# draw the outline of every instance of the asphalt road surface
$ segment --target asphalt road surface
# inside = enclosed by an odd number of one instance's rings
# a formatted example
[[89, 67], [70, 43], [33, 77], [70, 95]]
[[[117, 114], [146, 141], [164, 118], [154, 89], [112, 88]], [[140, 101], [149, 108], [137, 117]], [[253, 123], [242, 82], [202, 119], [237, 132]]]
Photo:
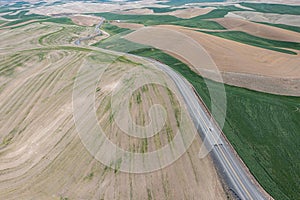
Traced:
[[[224, 176], [226, 182], [230, 189], [237, 198], [237, 199], [254, 200], [260, 200], [267, 199], [264, 193], [260, 190], [258, 185], [253, 182], [250, 175], [246, 172], [245, 168], [241, 162], [237, 157], [234, 152], [229, 145], [221, 132], [217, 124], [212, 122], [211, 118], [204, 105], [200, 102], [199, 98], [187, 80], [183, 77], [177, 73], [170, 67], [159, 62], [155, 60], [133, 55], [131, 54], [127, 54], [130, 56], [136, 57], [147, 61], [152, 63], [161, 70], [167, 74], [174, 82], [182, 95], [187, 107], [191, 117], [194, 123], [197, 128], [199, 135], [204, 142], [206, 138], [209, 146], [213, 146], [211, 153], [214, 157], [219, 169], [223, 170], [222, 173]], [[125, 53], [102, 49], [100, 49], [104, 52], [120, 55]]]
[[95, 37], [102, 35], [102, 31], [100, 29], [102, 25], [105, 21], [105, 18], [101, 18], [100, 22], [95, 26], [94, 34], [90, 36], [80, 38], [75, 41], [74, 44], [79, 45], [81, 44], [81, 41], [88, 40], [89, 40]]
[[154, 64], [161, 70], [169, 75], [175, 83], [178, 88], [184, 99], [191, 117], [194, 123], [198, 130], [200, 136], [204, 141], [203, 134], [205, 138], [206, 137], [209, 144], [207, 145], [213, 145], [212, 153], [216, 159], [226, 178], [228, 185], [238, 199], [253, 199], [255, 200], [267, 199], [263, 193], [259, 190], [257, 185], [252, 182], [251, 177], [247, 173], [242, 163], [236, 156], [221, 133], [217, 125], [211, 122], [210, 117], [202, 103], [199, 100], [193, 89], [187, 81], [180, 75], [168, 66], [156, 61], [151, 59], [146, 59], [150, 62]]

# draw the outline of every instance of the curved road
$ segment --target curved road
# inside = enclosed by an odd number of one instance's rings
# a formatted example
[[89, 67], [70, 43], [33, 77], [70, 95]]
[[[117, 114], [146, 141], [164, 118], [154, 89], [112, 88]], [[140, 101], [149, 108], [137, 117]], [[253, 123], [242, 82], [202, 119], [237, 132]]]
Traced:
[[156, 65], [159, 69], [168, 74], [175, 83], [183, 97], [191, 117], [194, 123], [197, 128], [199, 134], [204, 142], [204, 137], [208, 139], [209, 144], [205, 145], [213, 145], [212, 153], [217, 163], [222, 169], [229, 187], [233, 192], [240, 199], [249, 199], [260, 200], [267, 199], [263, 193], [259, 190], [257, 185], [251, 181], [251, 177], [247, 174], [241, 161], [237, 158], [218, 127], [217, 123], [212, 123], [210, 119], [211, 117], [207, 112], [205, 107], [199, 100], [199, 98], [193, 89], [185, 78], [178, 74], [172, 69], [168, 66], [154, 60], [146, 58], [143, 58]]
[[89, 40], [95, 37], [102, 35], [102, 30], [101, 32], [100, 28], [105, 21], [105, 18], [102, 18], [99, 23], [95, 26], [94, 34], [90, 36], [80, 38], [75, 41], [74, 44], [79, 45], [81, 44], [81, 41], [88, 40]]
[[[170, 78], [174, 81], [180, 92], [185, 102], [191, 117], [198, 131], [199, 136], [204, 140], [206, 137], [208, 142], [207, 146], [214, 146], [211, 152], [217, 165], [222, 171], [226, 181], [231, 191], [236, 195], [237, 199], [254, 200], [262, 200], [267, 199], [266, 195], [259, 189], [257, 184], [253, 182], [250, 176], [246, 171], [243, 165], [234, 153], [230, 146], [227, 142], [216, 123], [212, 123], [210, 119], [211, 117], [197, 95], [187, 80], [173, 70], [172, 68], [157, 61], [139, 56], [128, 54], [128, 55], [140, 58], [152, 63], [164, 72], [168, 74]], [[104, 19], [96, 26], [95, 30], [96, 34], [101, 34], [100, 27], [104, 21]], [[104, 52], [109, 52], [115, 54], [123, 54], [125, 53], [101, 49]], [[80, 40], [88, 38], [81, 38], [76, 45], [80, 44]]]

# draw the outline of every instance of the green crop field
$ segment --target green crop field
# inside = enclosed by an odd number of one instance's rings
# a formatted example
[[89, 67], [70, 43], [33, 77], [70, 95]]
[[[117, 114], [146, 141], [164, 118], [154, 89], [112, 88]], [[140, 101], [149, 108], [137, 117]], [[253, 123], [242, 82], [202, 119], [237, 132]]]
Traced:
[[238, 8], [234, 6], [218, 6], [217, 9], [215, 9], [210, 12], [206, 14], [195, 17], [190, 20], [208, 19], [217, 18], [221, 18], [228, 14], [228, 12], [239, 11], [244, 11], [244, 9]]
[[66, 17], [61, 17], [57, 18], [51, 18], [40, 21], [43, 22], [50, 22], [62, 24], [73, 25], [75, 25], [71, 19]]
[[171, 0], [173, 1], [164, 2], [160, 3], [166, 5], [178, 6], [183, 5], [189, 3], [202, 3], [206, 2], [204, 3], [211, 2], [223, 2], [227, 0]]
[[181, 19], [173, 16], [165, 15], [127, 15], [111, 13], [98, 13], [94, 15], [105, 17], [108, 20], [120, 20], [128, 22], [135, 23], [143, 24], [147, 26], [153, 25], [170, 24], [183, 26], [190, 27], [205, 29], [220, 30], [225, 29], [224, 27], [215, 22], [211, 21], [204, 20], [197, 18], [185, 19]]
[[158, 7], [146, 7], [149, 9], [153, 10], [154, 13], [158, 13], [171, 12], [176, 10], [185, 9], [183, 8], [179, 8], [165, 7], [160, 8]]
[[[227, 100], [227, 106], [226, 121], [223, 130], [229, 140], [261, 185], [276, 199], [297, 199], [300, 188], [299, 180], [300, 178], [300, 167], [298, 162], [300, 153], [299, 145], [300, 141], [300, 98], [268, 94], [237, 87], [225, 85]], [[210, 109], [210, 97], [205, 82], [208, 81], [212, 83], [217, 91], [221, 84], [209, 80], [205, 80], [194, 72], [186, 65], [180, 61], [159, 50], [152, 48], [143, 48], [143, 46], [120, 38], [120, 35], [115, 35], [113, 48], [104, 45], [106, 41], [100, 42], [98, 46], [109, 49], [122, 50], [126, 45], [140, 47], [140, 49], [129, 52], [138, 55], [148, 57], [158, 60], [168, 65], [180, 73], [191, 83], [192, 83], [206, 104]], [[213, 101], [218, 105], [218, 98]], [[122, 48], [118, 48], [119, 43]]]
[[129, 50], [127, 49], [133, 49], [144, 48], [148, 46], [146, 46], [134, 43], [130, 43], [126, 40], [122, 38], [121, 37], [132, 32], [132, 30], [123, 28], [120, 28], [116, 26], [108, 24], [104, 24], [103, 29], [111, 35], [112, 36], [108, 38], [94, 44], [92, 45], [99, 47], [112, 50], [126, 52]]
[[239, 3], [243, 6], [251, 8], [258, 12], [269, 13], [286, 14], [296, 15], [300, 15], [300, 6], [293, 5], [275, 4], [256, 3], [251, 3], [241, 2], [243, 3]]
[[262, 22], [255, 22], [258, 23], [264, 24], [268, 25], [273, 26], [284, 29], [296, 32], [299, 32], [300, 34], [300, 27], [287, 25], [283, 24], [274, 24]]
[[[225, 85], [227, 100], [227, 106], [226, 121], [223, 130], [228, 139], [237, 151], [250, 170], [260, 183], [275, 199], [297, 199], [300, 186], [298, 181], [300, 178], [300, 168], [299, 163], [295, 162], [299, 159], [300, 151], [298, 147], [300, 140], [300, 107], [300, 98], [274, 95], [267, 94], [236, 87]], [[192, 71], [186, 65], [166, 54], [158, 50], [150, 49], [144, 49], [132, 53], [139, 55], [156, 59], [170, 66], [180, 73], [192, 83], [208, 107], [210, 107], [210, 98], [203, 78]], [[216, 90], [220, 84], [210, 81], [215, 84]], [[293, 184], [296, 188], [288, 187]], [[218, 101], [216, 98], [215, 102], [218, 106]]]
[[250, 45], [272, 50], [285, 53], [292, 54], [296, 55], [297, 53], [290, 50], [282, 49], [284, 48], [291, 49], [300, 50], [300, 43], [293, 42], [289, 42], [273, 40], [268, 39], [255, 36], [249, 34], [244, 32], [238, 31], [219, 32], [215, 32], [201, 31], [201, 32], [209, 34], [227, 39]]

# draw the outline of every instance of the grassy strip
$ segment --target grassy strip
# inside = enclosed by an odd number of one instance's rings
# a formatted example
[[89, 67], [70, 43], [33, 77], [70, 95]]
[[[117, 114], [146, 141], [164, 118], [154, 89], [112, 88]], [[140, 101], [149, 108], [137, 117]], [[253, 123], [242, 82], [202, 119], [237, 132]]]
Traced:
[[183, 20], [170, 23], [171, 24], [187, 27], [203, 29], [218, 30], [226, 30], [226, 28], [225, 28], [216, 22], [212, 21], [201, 20], [193, 19], [186, 19], [188, 20]]
[[200, 19], [208, 19], [217, 18], [221, 18], [228, 14], [228, 12], [239, 11], [244, 11], [244, 9], [238, 8], [234, 6], [219, 6], [218, 8], [213, 10], [210, 12], [206, 14], [202, 15], [193, 18], [191, 18], [195, 20], [195, 19], [199, 20]]
[[[300, 170], [299, 161], [300, 150], [297, 145], [300, 143], [300, 98], [268, 94], [237, 87], [225, 85], [227, 100], [227, 106], [226, 121], [223, 130], [231, 143], [254, 175], [263, 187], [276, 199], [297, 199], [300, 188]], [[210, 108], [210, 97], [205, 81], [209, 82], [214, 85], [216, 93], [222, 85], [212, 81], [204, 79], [191, 70], [187, 65], [165, 53], [159, 50], [151, 48], [145, 48], [129, 52], [138, 55], [148, 57], [161, 61], [180, 73], [191, 83], [192, 83], [208, 107]], [[122, 46], [126, 46], [126, 42], [128, 46], [139, 45], [123, 39], [120, 39]], [[118, 50], [119, 41], [116, 37], [114, 40], [114, 48]], [[222, 104], [215, 98], [214, 101], [217, 105]]]
[[32, 20], [36, 20], [38, 21], [33, 21], [28, 23], [13, 27], [12, 27], [13, 29], [18, 28], [34, 23], [49, 22], [61, 24], [70, 25], [75, 25], [72, 20], [66, 17], [55, 18], [51, 18], [44, 16], [40, 16], [38, 17], [30, 18], [26, 18], [9, 22], [5, 24], [2, 26], [0, 27], [3, 28], [9, 26], [15, 25], [26, 22]]
[[3, 27], [11, 26], [22, 23], [32, 20], [38, 20], [47, 19], [50, 17], [42, 16], [38, 16], [34, 17], [28, 17], [12, 21], [11, 21], [7, 23], [2, 26], [1, 25], [1, 29]]
[[296, 15], [300, 15], [300, 6], [292, 5], [277, 4], [259, 3], [250, 3], [242, 2], [241, 5], [244, 6], [251, 8], [258, 12], [267, 13], [287, 14]]
[[108, 23], [104, 23], [102, 26], [102, 30], [103, 29], [108, 33], [111, 35], [113, 35], [121, 33], [127, 31], [131, 30], [126, 28], [121, 28], [117, 26], [112, 25]]
[[130, 15], [125, 14], [107, 13], [97, 13], [93, 15], [100, 16], [101, 16], [107, 19], [108, 20], [124, 20], [135, 23], [139, 23], [147, 25], [153, 25], [166, 23], [168, 22], [180, 20], [180, 19], [174, 16], [164, 15], [138, 15], [128, 14]]
[[40, 21], [43, 22], [49, 22], [61, 24], [71, 25], [75, 25], [71, 19], [66, 17], [60, 17], [58, 18], [49, 18], [45, 20]]
[[160, 8], [158, 7], [145, 7], [152, 10], [153, 10], [154, 13], [160, 13], [171, 12], [177, 10], [181, 10], [185, 8], [179, 8], [165, 7]]
[[0, 13], [12, 12], [12, 10], [7, 7], [0, 7]]
[[161, 4], [167, 5], [178, 6], [183, 5], [189, 3], [200, 3], [215, 2], [223, 2], [227, 0], [172, 0], [167, 2], [162, 2]]
[[263, 22], [257, 22], [255, 23], [259, 23], [272, 26], [288, 30], [300, 33], [300, 27], [287, 25], [283, 24], [275, 24]]
[[153, 25], [170, 24], [183, 26], [190, 27], [205, 29], [220, 30], [225, 29], [224, 27], [217, 23], [213, 21], [208, 21], [197, 18], [197, 17], [189, 19], [181, 19], [174, 16], [164, 15], [126, 15], [111, 13], [98, 13], [94, 15], [105, 17], [108, 20], [120, 20], [128, 22], [135, 23], [143, 24], [147, 26]]
[[[227, 100], [227, 106], [226, 121], [223, 130], [229, 140], [256, 178], [269, 193], [276, 199], [296, 199], [298, 190], [300, 189], [300, 185], [298, 181], [300, 177], [299, 164], [297, 162], [300, 151], [298, 147], [300, 140], [300, 111], [296, 111], [300, 104], [300, 98], [289, 97], [267, 94], [236, 87], [225, 85]], [[198, 75], [189, 69], [189, 67], [172, 57], [158, 50], [148, 49], [142, 49], [131, 53], [142, 56], [154, 58], [168, 65], [183, 75], [196, 89], [203, 99], [206, 105], [210, 105], [210, 100], [209, 93], [203, 78]], [[220, 84], [206, 79], [214, 85], [215, 91], [221, 86]], [[215, 98], [214, 101], [217, 105], [222, 104]], [[293, 184], [293, 188], [288, 186]]]
[[109, 24], [104, 24], [102, 28], [112, 36], [108, 38], [94, 44], [92, 46], [100, 47], [103, 48], [117, 51], [126, 52], [131, 49], [131, 50], [135, 49], [144, 48], [150, 47], [149, 46], [137, 44], [138, 43], [129, 43], [126, 39], [120, 38], [131, 32], [132, 32], [132, 30], [124, 28], [120, 28], [116, 26]]
[[27, 18], [27, 17], [29, 18], [39, 16], [41, 15], [32, 14], [28, 15], [24, 15], [28, 12], [29, 12], [28, 10], [24, 10], [22, 11], [21, 11], [17, 14], [10, 14], [12, 15], [7, 14], [2, 16], [3, 18], [8, 19], [18, 19]]
[[291, 49], [300, 50], [300, 43], [293, 42], [289, 42], [273, 40], [268, 39], [255, 36], [249, 34], [244, 32], [238, 31], [218, 32], [213, 32], [201, 31], [201, 32], [216, 36], [227, 39], [235, 41], [253, 46], [255, 46], [263, 48], [280, 52], [285, 53], [296, 55], [297, 53], [294, 52], [289, 50], [283, 49], [280, 48], [286, 48]]

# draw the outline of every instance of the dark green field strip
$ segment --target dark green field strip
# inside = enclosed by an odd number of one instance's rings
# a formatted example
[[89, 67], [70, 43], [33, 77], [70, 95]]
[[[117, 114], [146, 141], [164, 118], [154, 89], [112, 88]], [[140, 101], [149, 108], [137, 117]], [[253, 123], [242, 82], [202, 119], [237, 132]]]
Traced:
[[183, 5], [189, 3], [200, 3], [215, 2], [224, 2], [227, 0], [170, 0], [172, 1], [164, 2], [163, 2], [159, 4], [168, 5], [176, 6]]
[[102, 25], [102, 29], [106, 30], [105, 31], [111, 35], [113, 35], [121, 33], [126, 31], [130, 31], [130, 29], [125, 28], [121, 28], [117, 26], [109, 24], [110, 23], [105, 23]]
[[102, 29], [103, 29], [111, 35], [110, 37], [100, 41], [92, 45], [93, 46], [100, 47], [105, 49], [116, 50], [114, 51], [128, 52], [128, 50], [132, 49], [145, 48], [149, 48], [149, 46], [141, 45], [136, 43], [130, 42], [128, 42], [128, 40], [120, 38], [134, 31], [125, 28], [121, 28], [117, 26], [105, 23], [102, 27]]
[[159, 7], [145, 7], [152, 10], [153, 10], [154, 13], [158, 13], [173, 12], [171, 11], [186, 9], [184, 8], [179, 8], [165, 7], [161, 8]]
[[20, 8], [24, 6], [28, 6], [31, 4], [28, 2], [23, 1], [19, 1], [17, 2], [16, 2], [12, 5], [9, 7]]
[[16, 19], [18, 20], [11, 21], [7, 23], [3, 26], [1, 26], [1, 28], [4, 27], [15, 25], [29, 21], [34, 20], [38, 20], [47, 19], [50, 17], [42, 16], [37, 16], [33, 17], [27, 17], [20, 19]]
[[[300, 109], [300, 98], [280, 96], [257, 92], [241, 88], [225, 85], [227, 100], [227, 106], [226, 121], [223, 130], [227, 137], [251, 171], [264, 188], [276, 199], [297, 199], [300, 186], [298, 181], [300, 178], [299, 163], [300, 147], [299, 149], [300, 135]], [[203, 78], [199, 76], [192, 71], [184, 64], [170, 56], [158, 50], [152, 49], [143, 49], [132, 53], [139, 55], [156, 59], [170, 66], [184, 76], [196, 89], [201, 96], [208, 107], [210, 108], [210, 100], [209, 93]], [[221, 84], [206, 80], [214, 85], [215, 92], [221, 85]], [[222, 104], [217, 99], [213, 99], [217, 106]]]
[[60, 17], [56, 18], [50, 18], [40, 21], [43, 22], [49, 22], [61, 24], [71, 25], [75, 25], [71, 19], [67, 17]]
[[139, 23], [147, 25], [153, 25], [162, 24], [174, 21], [176, 21], [180, 20], [180, 19], [174, 16], [164, 15], [134, 15], [132, 14], [128, 15], [124, 14], [108, 13], [97, 13], [93, 15], [104, 17], [108, 20], [124, 20], [135, 23]]
[[202, 15], [192, 18], [191, 19], [191, 20], [208, 19], [217, 18], [221, 18], [228, 14], [228, 12], [239, 11], [244, 11], [244, 9], [238, 8], [234, 6], [218, 6], [217, 9], [215, 9], [210, 12], [206, 14]]
[[[300, 172], [299, 160], [300, 150], [299, 146], [300, 140], [300, 98], [275, 95], [254, 91], [233, 86], [225, 85], [227, 100], [227, 106], [226, 121], [223, 130], [225, 134], [238, 153], [262, 186], [276, 199], [298, 199]], [[165, 53], [156, 49], [131, 42], [121, 38], [117, 35], [115, 35], [113, 47], [99, 43], [98, 45], [103, 48], [113, 49], [121, 51], [125, 49], [126, 45], [138, 47], [141, 49], [129, 52], [134, 54], [155, 59], [170, 66], [184, 76], [196, 89], [210, 110], [210, 96], [205, 81], [213, 85], [214, 91], [218, 93], [222, 85], [213, 81], [204, 79], [190, 69], [187, 65]], [[217, 106], [222, 104], [215, 98], [214, 102]], [[123, 48], [118, 49], [119, 45]]]
[[283, 24], [275, 24], [263, 22], [257, 22], [255, 23], [259, 23], [263, 24], [273, 26], [284, 29], [296, 32], [299, 32], [300, 34], [300, 27], [287, 25]]
[[[40, 16], [38, 17], [30, 18], [26, 18], [9, 22], [0, 27], [1, 28], [6, 28], [4, 27], [15, 25], [26, 22], [28, 21], [28, 23], [13, 27], [11, 28], [13, 29], [18, 28], [34, 23], [49, 22], [61, 24], [71, 25], [75, 25], [72, 20], [66, 17], [52, 18], [44, 16]], [[31, 20], [36, 20], [36, 21], [29, 22]]]
[[241, 2], [243, 3], [239, 3], [243, 6], [251, 8], [258, 12], [269, 13], [286, 14], [296, 15], [300, 15], [300, 6], [293, 5], [275, 4], [257, 3], [251, 3]]
[[182, 20], [174, 22], [171, 22], [170, 24], [182, 26], [187, 27], [203, 29], [218, 30], [226, 30], [226, 28], [225, 28], [216, 22], [212, 21], [203, 20], [195, 19], [189, 19], [185, 20]]
[[0, 13], [2, 13], [11, 12], [12, 10], [7, 7], [3, 6], [5, 7], [0, 7]]
[[35, 14], [26, 15], [24, 15], [30, 11], [28, 10], [23, 10], [16, 14], [7, 14], [2, 16], [3, 18], [8, 19], [20, 19], [29, 17], [40, 16]]
[[25, 14], [29, 12], [29, 10], [24, 10], [22, 11], [21, 11], [17, 14], [13, 15], [15, 14], [11, 15], [3, 15], [2, 17], [6, 19], [30, 19], [39, 18], [43, 16], [44, 17], [46, 16], [34, 14]]
[[249, 34], [244, 32], [238, 31], [217, 32], [215, 32], [201, 31], [201, 32], [216, 36], [227, 39], [235, 41], [253, 46], [257, 46], [258, 47], [276, 51], [284, 53], [286, 53], [295, 55], [298, 54], [294, 52], [289, 50], [283, 49], [280, 48], [286, 48], [291, 49], [300, 50], [300, 43], [272, 40], [255, 36]]
[[177, 25], [196, 28], [205, 29], [217, 30], [221, 30], [225, 29], [224, 27], [217, 23], [213, 21], [202, 20], [197, 18], [185, 19], [178, 18], [174, 16], [164, 15], [127, 15], [111, 13], [98, 13], [94, 15], [105, 17], [108, 20], [120, 20], [128, 22], [135, 23], [143, 24], [147, 26], [153, 25], [157, 25], [168, 24]]
[[6, 23], [8, 21], [0, 20], [0, 25]]
[[126, 32], [126, 34], [122, 34], [113, 36], [98, 43], [93, 44], [93, 46], [100, 47], [106, 49], [114, 50], [116, 51], [127, 52], [132, 49], [137, 49], [145, 47], [148, 47], [146, 46], [134, 43], [128, 43], [128, 40], [119, 37], [125, 35], [129, 32]]

